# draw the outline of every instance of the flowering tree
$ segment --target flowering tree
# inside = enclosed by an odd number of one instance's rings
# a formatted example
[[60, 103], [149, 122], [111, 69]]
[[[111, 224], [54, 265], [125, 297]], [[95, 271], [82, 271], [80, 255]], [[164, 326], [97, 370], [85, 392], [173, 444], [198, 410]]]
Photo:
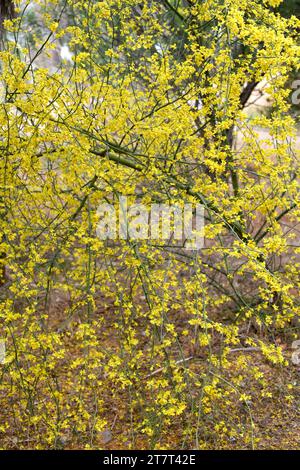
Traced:
[[[281, 0], [138, 1], [134, 0], [72, 1], [15, 2], [17, 16], [2, 21], [5, 32], [1, 53], [1, 189], [1, 330], [7, 344], [7, 358], [1, 368], [0, 397], [3, 414], [3, 446], [10, 447], [5, 435], [29, 436], [34, 448], [73, 446], [99, 447], [108, 428], [117, 429], [118, 445], [149, 447], [206, 447], [210, 427], [226, 438], [241, 439], [246, 446], [256, 446], [255, 421], [251, 409], [252, 392], [246, 393], [240, 383], [254, 380], [253, 396], [268, 397], [268, 382], [259, 364], [252, 367], [248, 351], [258, 351], [274, 368], [287, 364], [281, 348], [274, 343], [274, 335], [291, 327], [299, 314], [299, 255], [298, 239], [299, 209], [298, 152], [296, 141], [296, 124], [289, 112], [289, 91], [285, 86], [291, 71], [298, 67], [299, 48], [297, 44], [298, 19], [276, 13]], [[130, 204], [202, 205], [205, 209], [204, 248], [187, 251], [184, 241], [123, 237], [112, 240], [97, 236], [100, 204], [116, 204], [125, 195]], [[271, 105], [268, 115], [250, 115], [247, 111], [255, 87], [264, 80]], [[245, 409], [244, 418], [232, 424], [225, 413], [239, 417], [241, 403]], [[69, 60], [60, 59], [60, 45], [68, 45]]]

